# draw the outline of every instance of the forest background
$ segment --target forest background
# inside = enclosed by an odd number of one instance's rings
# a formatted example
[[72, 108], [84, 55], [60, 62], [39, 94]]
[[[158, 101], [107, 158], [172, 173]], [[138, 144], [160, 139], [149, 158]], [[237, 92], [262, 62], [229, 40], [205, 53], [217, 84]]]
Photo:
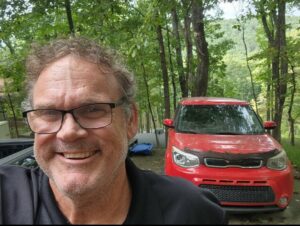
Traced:
[[294, 146], [300, 133], [300, 95], [299, 91], [300, 55], [300, 17], [291, 14], [291, 10], [300, 10], [299, 0], [278, 0], [226, 1], [230, 3], [243, 2], [243, 10], [233, 19], [224, 19], [220, 4], [225, 1], [211, 0], [107, 0], [95, 1], [73, 0], [0, 0], [0, 89], [0, 120], [9, 120], [11, 137], [20, 137], [29, 135], [29, 129], [24, 126], [22, 116], [22, 102], [24, 98], [24, 78], [25, 74], [24, 61], [32, 42], [45, 42], [57, 37], [78, 36], [89, 37], [115, 49], [122, 55], [125, 62], [137, 78], [138, 90], [137, 99], [140, 114], [139, 118], [140, 132], [148, 132], [163, 128], [162, 119], [173, 117], [177, 103], [182, 97], [193, 96], [231, 97], [249, 101], [263, 121], [272, 120], [278, 124], [272, 135], [280, 142], [283, 136]]

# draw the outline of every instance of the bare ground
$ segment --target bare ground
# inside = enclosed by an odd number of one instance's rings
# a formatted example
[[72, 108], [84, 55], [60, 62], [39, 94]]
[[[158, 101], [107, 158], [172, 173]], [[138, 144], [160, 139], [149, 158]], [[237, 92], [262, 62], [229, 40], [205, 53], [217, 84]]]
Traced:
[[161, 148], [154, 148], [151, 155], [146, 155], [140, 154], [130, 155], [130, 157], [137, 166], [142, 169], [151, 170], [159, 174], [163, 174], [164, 172], [164, 160], [165, 150]]

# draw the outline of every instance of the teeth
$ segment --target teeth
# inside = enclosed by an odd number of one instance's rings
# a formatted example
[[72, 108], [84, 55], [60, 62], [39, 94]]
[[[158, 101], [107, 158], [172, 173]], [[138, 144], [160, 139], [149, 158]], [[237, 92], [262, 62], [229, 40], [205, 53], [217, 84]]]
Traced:
[[72, 159], [81, 159], [86, 158], [91, 156], [96, 152], [94, 151], [92, 151], [90, 152], [73, 153], [65, 153], [63, 154], [65, 158]]

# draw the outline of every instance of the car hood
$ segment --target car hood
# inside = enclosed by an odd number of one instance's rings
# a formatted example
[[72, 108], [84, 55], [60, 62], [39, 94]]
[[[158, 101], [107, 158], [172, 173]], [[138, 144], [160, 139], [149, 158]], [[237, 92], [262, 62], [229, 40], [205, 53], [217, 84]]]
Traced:
[[235, 154], [240, 153], [258, 153], [267, 152], [276, 149], [280, 149], [281, 147], [277, 141], [273, 138], [267, 134], [257, 135], [218, 135], [196, 134], [192, 134], [174, 133], [174, 145], [181, 149], [188, 149], [196, 151], [209, 151], [225, 153], [231, 153]]

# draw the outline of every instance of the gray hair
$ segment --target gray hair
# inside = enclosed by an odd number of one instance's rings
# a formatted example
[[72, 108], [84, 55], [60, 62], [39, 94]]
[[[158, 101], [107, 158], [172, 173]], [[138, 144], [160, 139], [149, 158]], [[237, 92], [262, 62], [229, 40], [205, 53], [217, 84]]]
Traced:
[[124, 95], [125, 106], [131, 105], [134, 101], [136, 90], [136, 85], [134, 75], [126, 68], [117, 52], [100, 45], [94, 41], [83, 37], [72, 37], [65, 39], [58, 39], [53, 41], [46, 45], [38, 45], [36, 44], [32, 45], [32, 52], [27, 56], [26, 66], [27, 76], [25, 81], [26, 85], [26, 90], [28, 95], [27, 100], [24, 106], [32, 106], [33, 102], [33, 88], [40, 74], [45, 67], [55, 61], [70, 54], [78, 56], [88, 61], [96, 64], [101, 68], [108, 69], [111, 74], [115, 77]]

